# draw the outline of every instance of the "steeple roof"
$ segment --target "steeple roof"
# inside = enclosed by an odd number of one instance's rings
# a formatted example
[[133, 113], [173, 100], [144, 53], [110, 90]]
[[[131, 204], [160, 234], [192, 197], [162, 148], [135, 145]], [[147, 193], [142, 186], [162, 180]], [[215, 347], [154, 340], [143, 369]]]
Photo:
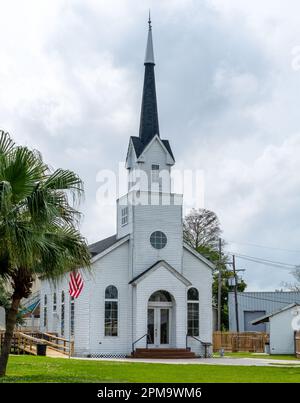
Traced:
[[153, 43], [152, 34], [152, 27], [151, 23], [150, 14], [149, 12], [149, 18], [148, 22], [149, 26], [147, 42], [145, 58], [145, 64], [155, 64], [154, 59]]
[[[144, 84], [143, 88], [142, 103], [140, 121], [139, 137], [135, 136], [131, 136], [131, 141], [135, 151], [136, 156], [138, 159], [149, 143], [156, 135], [160, 138], [159, 127], [157, 105], [155, 81], [154, 66], [155, 67], [152, 35], [152, 26], [149, 12], [149, 18], [148, 22], [149, 26], [146, 50], [144, 65], [145, 65]], [[161, 139], [163, 145], [174, 161], [175, 160], [169, 141]]]
[[155, 135], [159, 135], [159, 127], [157, 106], [156, 91], [155, 82], [154, 65], [155, 67], [154, 58], [151, 21], [149, 15], [149, 20], [148, 22], [149, 26], [147, 43], [146, 50], [145, 60], [144, 64], [145, 66], [144, 81], [141, 112], [140, 123], [139, 137], [142, 143], [146, 145]]

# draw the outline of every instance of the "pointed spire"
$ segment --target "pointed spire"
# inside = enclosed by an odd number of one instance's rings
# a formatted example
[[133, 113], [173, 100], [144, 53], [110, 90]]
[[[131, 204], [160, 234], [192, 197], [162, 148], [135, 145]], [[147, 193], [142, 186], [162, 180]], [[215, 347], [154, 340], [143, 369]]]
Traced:
[[155, 64], [154, 59], [153, 43], [152, 34], [152, 27], [151, 22], [150, 9], [149, 11], [149, 15], [148, 24], [149, 26], [147, 44], [146, 49], [145, 60], [145, 64], [149, 63], [150, 64]]
[[145, 61], [144, 63], [145, 67], [144, 83], [143, 90], [142, 103], [140, 123], [140, 127], [139, 136], [143, 144], [147, 144], [156, 134], [159, 136], [159, 128], [157, 107], [156, 92], [155, 83], [154, 64], [154, 57], [152, 35], [152, 28], [151, 24], [150, 11], [149, 12], [149, 18], [148, 22], [149, 26], [147, 43]]

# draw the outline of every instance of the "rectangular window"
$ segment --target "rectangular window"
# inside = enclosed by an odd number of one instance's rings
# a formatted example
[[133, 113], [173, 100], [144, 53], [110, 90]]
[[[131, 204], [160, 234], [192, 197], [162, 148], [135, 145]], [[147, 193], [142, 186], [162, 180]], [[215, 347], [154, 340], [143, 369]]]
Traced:
[[57, 297], [55, 292], [53, 295], [53, 312], [56, 312], [57, 308]]
[[44, 298], [44, 303], [43, 318], [43, 323], [44, 327], [47, 327], [47, 296], [45, 293]]
[[61, 336], [65, 335], [64, 334], [65, 322], [65, 306], [63, 303], [61, 306]]
[[121, 225], [123, 226], [127, 224], [128, 224], [128, 207], [124, 207], [123, 209], [122, 207], [121, 214]]
[[158, 183], [159, 181], [159, 165], [155, 164], [154, 163], [151, 167], [151, 182], [154, 183]]
[[43, 322], [44, 327], [47, 327], [47, 308], [45, 305], [44, 309], [44, 313]]
[[116, 301], [105, 301], [105, 336], [117, 336], [118, 334], [118, 302]]
[[198, 302], [192, 303], [194, 302], [189, 302], [187, 305], [188, 308], [187, 319], [188, 336], [199, 336], [199, 304]]
[[70, 326], [71, 336], [74, 336], [74, 332], [75, 318], [75, 302], [74, 297], [71, 297], [71, 305], [70, 307], [71, 311], [70, 316], [71, 314], [70, 321]]

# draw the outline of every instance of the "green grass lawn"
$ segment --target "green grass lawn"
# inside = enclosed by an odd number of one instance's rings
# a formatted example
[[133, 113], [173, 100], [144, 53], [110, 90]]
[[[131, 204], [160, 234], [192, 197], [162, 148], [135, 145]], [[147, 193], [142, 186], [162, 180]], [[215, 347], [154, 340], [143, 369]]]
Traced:
[[[257, 358], [266, 359], [287, 360], [294, 360], [300, 364], [300, 360], [295, 357], [297, 356], [293, 355], [272, 355], [256, 353], [244, 352], [238, 352], [234, 353], [226, 352], [224, 357], [237, 358]], [[214, 358], [220, 358], [220, 354], [218, 353], [214, 353]]]
[[7, 374], [0, 382], [71, 382], [75, 383], [84, 382], [300, 382], [300, 367], [258, 367], [207, 365], [153, 364], [126, 362], [96, 361], [88, 360], [56, 359], [44, 357], [22, 356], [10, 356]]

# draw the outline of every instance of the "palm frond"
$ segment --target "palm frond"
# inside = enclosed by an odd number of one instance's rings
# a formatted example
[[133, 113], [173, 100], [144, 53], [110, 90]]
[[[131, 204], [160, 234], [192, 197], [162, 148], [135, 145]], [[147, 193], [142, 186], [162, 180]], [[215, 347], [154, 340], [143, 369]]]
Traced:
[[79, 176], [72, 171], [59, 168], [48, 177], [43, 184], [44, 188], [56, 190], [73, 191], [76, 196], [82, 195], [83, 191], [83, 183]]
[[[35, 150], [30, 150], [25, 147], [17, 147], [3, 135], [2, 144], [3, 153], [0, 157], [0, 277], [13, 278], [16, 272], [28, 276], [43, 276], [54, 279], [78, 267], [90, 267], [90, 254], [85, 240], [76, 228], [81, 213], [74, 207], [74, 203], [83, 195], [83, 182], [73, 171], [58, 169], [52, 173], [48, 166], [43, 161], [41, 154]], [[69, 200], [71, 194], [73, 198], [73, 205]]]
[[2, 130], [0, 130], [0, 155], [9, 153], [13, 148], [15, 145], [9, 134], [10, 133], [5, 132]]
[[11, 151], [7, 157], [6, 164], [1, 170], [2, 180], [9, 182], [12, 188], [14, 202], [16, 203], [28, 196], [34, 189], [44, 175], [47, 168], [40, 158], [38, 154], [25, 147], [17, 147], [12, 151]]
[[90, 268], [90, 259], [91, 257], [85, 240], [77, 230], [72, 227], [64, 226], [66, 227], [59, 227], [53, 228], [53, 230], [46, 233], [43, 242], [39, 246], [41, 249], [41, 260], [39, 261], [39, 265], [35, 266], [35, 273], [39, 274], [48, 279], [56, 279], [62, 276], [66, 273], [80, 267]]

